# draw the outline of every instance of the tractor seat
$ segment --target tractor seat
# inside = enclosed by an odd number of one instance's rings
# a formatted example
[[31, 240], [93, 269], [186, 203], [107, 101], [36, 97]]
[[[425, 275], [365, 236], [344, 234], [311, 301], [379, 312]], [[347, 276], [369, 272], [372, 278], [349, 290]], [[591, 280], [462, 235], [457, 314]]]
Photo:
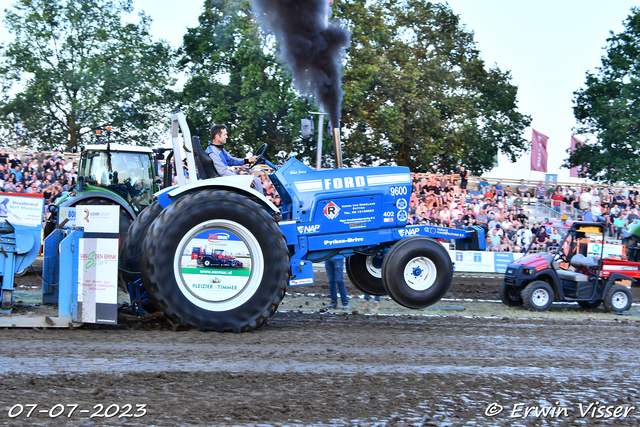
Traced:
[[220, 176], [215, 169], [213, 161], [204, 151], [201, 146], [199, 138], [197, 136], [193, 136], [191, 140], [193, 149], [194, 159], [201, 179], [215, 178]]
[[576, 254], [571, 258], [570, 265], [579, 268], [598, 267], [599, 265], [599, 258], [594, 256], [585, 257], [581, 254]]
[[590, 282], [590, 276], [588, 275], [572, 271], [562, 270], [558, 270], [557, 273], [558, 277], [563, 280], [575, 282]]

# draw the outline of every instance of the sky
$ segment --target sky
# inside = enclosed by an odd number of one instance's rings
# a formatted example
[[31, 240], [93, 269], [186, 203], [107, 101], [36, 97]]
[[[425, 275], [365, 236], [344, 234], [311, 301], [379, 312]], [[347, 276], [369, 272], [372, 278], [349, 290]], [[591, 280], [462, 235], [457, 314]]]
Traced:
[[[576, 178], [569, 178], [569, 170], [559, 168], [566, 158], [573, 129], [576, 125], [572, 109], [574, 92], [584, 86], [586, 71], [593, 71], [599, 66], [610, 31], [619, 32], [623, 30], [623, 22], [635, 4], [628, 0], [528, 0], [447, 0], [449, 5], [469, 31], [473, 31], [478, 48], [488, 67], [496, 65], [502, 70], [510, 70], [513, 84], [518, 86], [518, 105], [521, 112], [532, 116], [532, 127], [548, 137], [548, 174], [557, 174], [560, 182], [581, 182]], [[143, 10], [154, 20], [150, 31], [156, 39], [164, 39], [175, 47], [179, 46], [187, 27], [197, 26], [203, 0], [181, 1], [179, 7], [172, 6], [172, 2], [153, 0], [133, 0], [136, 10]], [[518, 162], [512, 164], [503, 156], [499, 156], [498, 167], [483, 176], [498, 178], [517, 177], [534, 180], [545, 179], [543, 172], [529, 172], [530, 155], [526, 152]], [[4, 9], [12, 5], [14, 0], [0, 0], [0, 16], [4, 18]], [[0, 41], [11, 40], [3, 24], [0, 28]], [[527, 128], [523, 136], [527, 141], [531, 140], [531, 128]]]

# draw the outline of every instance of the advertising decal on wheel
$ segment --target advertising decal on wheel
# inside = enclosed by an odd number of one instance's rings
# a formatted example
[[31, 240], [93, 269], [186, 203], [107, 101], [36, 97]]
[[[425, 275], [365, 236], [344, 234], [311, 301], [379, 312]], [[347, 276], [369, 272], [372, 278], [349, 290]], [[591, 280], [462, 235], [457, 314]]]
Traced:
[[249, 249], [243, 240], [231, 231], [220, 229], [210, 229], [200, 233], [187, 242], [183, 247], [180, 263], [182, 279], [190, 292], [200, 299], [211, 301], [223, 301], [233, 297], [242, 291], [251, 276], [251, 255]]

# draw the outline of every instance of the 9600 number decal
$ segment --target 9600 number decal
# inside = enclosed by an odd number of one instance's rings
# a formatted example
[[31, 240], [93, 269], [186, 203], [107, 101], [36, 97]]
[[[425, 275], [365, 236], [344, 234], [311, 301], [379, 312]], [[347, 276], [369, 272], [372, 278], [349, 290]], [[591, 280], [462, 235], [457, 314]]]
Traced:
[[78, 409], [79, 404], [57, 404], [50, 407], [39, 406], [43, 409], [38, 409], [39, 404], [15, 404], [8, 410], [8, 418], [20, 418], [18, 417], [30, 418], [35, 415], [40, 414], [46, 417], [53, 418], [57, 418], [61, 416], [69, 418], [76, 414], [88, 414], [90, 418], [125, 418], [129, 417], [134, 418], [140, 418], [147, 414], [146, 404], [125, 404], [121, 406], [117, 404], [106, 405], [100, 404], [95, 405], [91, 409]]
[[406, 186], [394, 186], [396, 187], [391, 187], [390, 190], [392, 196], [403, 195], [407, 195], [407, 193], [408, 191]]

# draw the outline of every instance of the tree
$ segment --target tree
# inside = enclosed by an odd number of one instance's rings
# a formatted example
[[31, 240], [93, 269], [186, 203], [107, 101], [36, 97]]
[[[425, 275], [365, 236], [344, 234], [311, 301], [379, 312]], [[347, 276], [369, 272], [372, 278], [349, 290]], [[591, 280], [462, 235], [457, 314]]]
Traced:
[[164, 43], [152, 41], [149, 32], [150, 19], [142, 13], [138, 24], [122, 22], [122, 16], [133, 11], [132, 0], [17, 0], [13, 10], [7, 10], [5, 23], [16, 38], [0, 51], [3, 58], [1, 70], [4, 75], [0, 105], [0, 125], [12, 135], [5, 143], [46, 148], [72, 148], [82, 142], [89, 142], [95, 130], [111, 125], [118, 141], [148, 144], [157, 138], [161, 129], [167, 127], [166, 116], [170, 109], [166, 102], [166, 89], [174, 82], [170, 75], [173, 66], [171, 49]]
[[593, 136], [571, 153], [564, 167], [582, 166], [582, 175], [594, 180], [611, 183], [622, 181], [629, 183], [640, 183], [640, 64], [637, 60], [640, 56], [640, 9], [634, 8], [624, 23], [625, 30], [618, 34], [612, 34], [607, 40], [606, 54], [601, 58], [602, 66], [597, 68], [595, 73], [587, 72], [585, 87], [574, 92], [574, 114], [578, 122], [575, 132]]
[[301, 153], [300, 159], [309, 158], [312, 154], [310, 141], [300, 139], [300, 119], [307, 117], [310, 106], [307, 100], [297, 94], [293, 88], [290, 76], [277, 59], [275, 41], [262, 32], [253, 18], [249, 1], [223, 0], [205, 0], [198, 27], [187, 29], [180, 52], [180, 68], [187, 74], [188, 79], [182, 91], [176, 94], [178, 107], [186, 112], [193, 133], [201, 138], [201, 143], [210, 140], [209, 130], [213, 124], [220, 123], [227, 125], [230, 139], [240, 143], [229, 144], [228, 150], [237, 155], [241, 155], [262, 143], [267, 143], [272, 154], [281, 151]]
[[344, 80], [343, 118], [345, 159], [360, 159], [364, 164], [381, 163], [395, 163], [422, 172], [453, 172], [462, 164], [475, 174], [492, 168], [497, 152], [503, 152], [515, 161], [528, 144], [521, 136], [531, 119], [517, 111], [516, 101], [517, 88], [510, 83], [510, 74], [495, 66], [487, 70], [473, 41], [473, 34], [466, 31], [455, 14], [445, 5], [416, 0], [363, 2], [359, 0], [345, 0], [337, 3], [336, 15], [352, 30], [351, 46], [347, 51]]

